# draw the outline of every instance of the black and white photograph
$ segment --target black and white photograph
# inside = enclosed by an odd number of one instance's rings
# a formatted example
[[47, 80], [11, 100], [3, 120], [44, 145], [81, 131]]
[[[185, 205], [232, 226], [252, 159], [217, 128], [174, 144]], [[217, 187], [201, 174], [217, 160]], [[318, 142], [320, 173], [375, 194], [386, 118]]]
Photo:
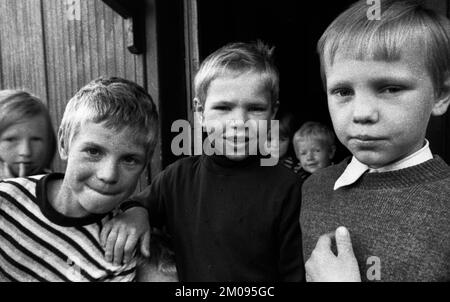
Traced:
[[0, 0], [0, 282], [154, 282], [152, 288], [163, 288], [162, 296], [207, 299], [217, 297], [281, 297], [284, 289], [299, 291], [310, 282], [450, 282], [450, 0], [324, 0], [314, 1], [280, 0]]

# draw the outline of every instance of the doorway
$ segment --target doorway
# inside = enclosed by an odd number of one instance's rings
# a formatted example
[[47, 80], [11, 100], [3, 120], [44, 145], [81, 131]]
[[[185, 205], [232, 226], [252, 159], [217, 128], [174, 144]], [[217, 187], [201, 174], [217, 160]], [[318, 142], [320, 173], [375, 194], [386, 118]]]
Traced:
[[[198, 28], [198, 54], [201, 61], [212, 52], [228, 43], [235, 42], [247, 42], [261, 40], [275, 47], [275, 60], [280, 72], [280, 110], [294, 113], [295, 119], [295, 128], [300, 127], [302, 123], [311, 120], [321, 122], [332, 127], [328, 111], [325, 93], [323, 89], [320, 75], [319, 60], [316, 50], [316, 44], [322, 33], [335, 17], [354, 1], [350, 0], [324, 2], [320, 1], [308, 1], [308, 3], [296, 0], [271, 1], [253, 0], [197, 0]], [[339, 142], [334, 162], [338, 162], [350, 154]]]

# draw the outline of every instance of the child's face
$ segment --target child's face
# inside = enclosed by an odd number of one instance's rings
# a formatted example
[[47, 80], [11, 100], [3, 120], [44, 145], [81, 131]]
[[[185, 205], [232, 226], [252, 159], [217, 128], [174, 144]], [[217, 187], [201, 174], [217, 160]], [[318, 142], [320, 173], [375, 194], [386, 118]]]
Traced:
[[432, 81], [426, 69], [424, 62], [424, 52], [417, 48], [413, 47], [403, 50], [400, 60], [392, 62], [352, 59], [337, 55], [332, 66], [326, 65], [327, 92], [329, 109], [335, 131], [339, 139], [359, 161], [373, 168], [381, 167], [401, 159], [415, 152], [423, 146], [427, 125], [431, 114], [435, 109], [436, 103]]
[[[9, 167], [12, 173], [16, 176], [24, 176], [39, 172], [43, 168], [44, 162], [47, 157], [48, 147], [49, 143], [47, 123], [45, 118], [42, 116], [35, 116], [35, 117], [24, 119], [24, 120], [12, 125], [3, 131], [0, 136], [0, 160], [4, 161]], [[18, 175], [21, 169], [23, 175]]]
[[278, 138], [276, 137], [267, 141], [267, 147], [266, 147], [270, 154], [279, 158], [283, 158], [287, 153], [289, 147], [290, 141], [289, 137], [283, 136], [282, 136]]
[[313, 173], [320, 169], [324, 168], [330, 165], [332, 157], [334, 152], [327, 146], [319, 140], [314, 138], [305, 138], [297, 142], [296, 151], [297, 149], [297, 156], [303, 169], [308, 172]]
[[[241, 160], [245, 158], [250, 154], [256, 154], [256, 150], [250, 150], [250, 148], [257, 146], [258, 133], [256, 123], [260, 121], [266, 121], [269, 128], [270, 121], [274, 116], [276, 112], [272, 106], [270, 99], [270, 95], [259, 73], [248, 73], [233, 77], [221, 77], [212, 81], [209, 88], [203, 111], [203, 123], [210, 135], [215, 126], [221, 125], [223, 129], [227, 129], [216, 140], [216, 150], [219, 154], [223, 154], [221, 146], [226, 146], [226, 150], [234, 150], [235, 155], [225, 152], [225, 156], [233, 160]], [[248, 121], [253, 121], [251, 127], [245, 132], [244, 124]], [[234, 127], [229, 125], [231, 121], [235, 121]]]
[[135, 188], [140, 175], [144, 168], [146, 161], [146, 154], [144, 146], [133, 139], [129, 129], [125, 128], [119, 132], [104, 127], [102, 123], [95, 123], [88, 121], [81, 125], [79, 131], [72, 140], [68, 151], [62, 146], [60, 150], [62, 159], [67, 161], [66, 175], [61, 190], [66, 190], [63, 195], [71, 197], [77, 203], [75, 207], [80, 215], [107, 213], [113, 209], [121, 202], [128, 198]]

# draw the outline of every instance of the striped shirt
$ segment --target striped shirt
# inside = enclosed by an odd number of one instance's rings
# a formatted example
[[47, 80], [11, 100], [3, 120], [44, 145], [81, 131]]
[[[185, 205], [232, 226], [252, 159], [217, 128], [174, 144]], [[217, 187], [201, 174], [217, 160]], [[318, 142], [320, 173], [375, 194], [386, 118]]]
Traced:
[[100, 243], [100, 235], [103, 225], [114, 216], [111, 213], [107, 215], [93, 215], [81, 218], [67, 217], [55, 211], [48, 201], [46, 187], [48, 180], [64, 178], [62, 174], [53, 173], [53, 174], [5, 180], [0, 182], [0, 280], [33, 282], [38, 281], [134, 281], [136, 272], [136, 258], [125, 265], [115, 265], [106, 261], [104, 257], [104, 250]]

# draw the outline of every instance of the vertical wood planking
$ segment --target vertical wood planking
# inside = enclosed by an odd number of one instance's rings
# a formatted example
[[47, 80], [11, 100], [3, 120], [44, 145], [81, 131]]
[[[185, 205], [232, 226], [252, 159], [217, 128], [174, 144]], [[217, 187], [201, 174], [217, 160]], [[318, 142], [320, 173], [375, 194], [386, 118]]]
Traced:
[[[56, 0], [44, 0], [43, 5], [44, 29], [47, 34], [45, 39], [48, 76], [49, 96], [50, 103], [49, 108], [52, 114], [53, 121], [58, 128], [68, 100], [85, 84], [100, 76], [120, 76], [144, 85], [144, 57], [131, 54], [126, 48], [124, 41], [125, 30], [124, 19], [101, 1], [80, 1], [80, 20], [68, 20], [67, 15], [67, 8], [66, 1]], [[65, 167], [60, 160], [56, 158], [54, 166], [56, 171], [63, 171]]]
[[[145, 67], [143, 64], [142, 68], [145, 68], [142, 73], [144, 76], [145, 87], [152, 97], [158, 109], [159, 117], [160, 117], [159, 124], [161, 127], [160, 93], [159, 71], [160, 65], [159, 67], [158, 37], [156, 4], [156, 0], [145, 0], [145, 28], [146, 52]], [[161, 131], [159, 131], [159, 138], [151, 161], [148, 175], [150, 179], [159, 173], [162, 169]]]
[[46, 78], [44, 54], [44, 42], [42, 28], [41, 0], [0, 0], [0, 36], [1, 46], [0, 50], [1, 74], [1, 79], [0, 83], [2, 89], [25, 89], [39, 96], [43, 101], [47, 103]]

